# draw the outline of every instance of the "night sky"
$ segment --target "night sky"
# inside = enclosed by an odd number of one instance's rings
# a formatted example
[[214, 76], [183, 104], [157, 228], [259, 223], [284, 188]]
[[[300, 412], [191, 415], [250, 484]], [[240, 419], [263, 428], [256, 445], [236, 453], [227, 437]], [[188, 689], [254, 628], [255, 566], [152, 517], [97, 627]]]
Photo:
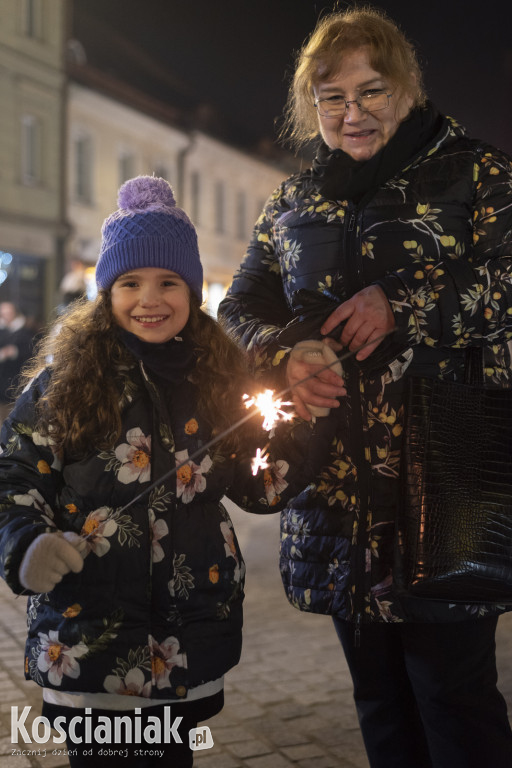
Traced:
[[[333, 9], [334, 3], [314, 0], [105, 0], [74, 0], [73, 35], [83, 43], [89, 63], [126, 80], [147, 93], [191, 110], [205, 104], [215, 110], [219, 130], [226, 138], [246, 147], [256, 146], [263, 137], [276, 138], [275, 120], [281, 116], [296, 52], [314, 26], [320, 13]], [[453, 116], [467, 128], [472, 136], [484, 139], [512, 153], [512, 2], [508, 0], [424, 0], [384, 0], [376, 4], [396, 20], [418, 50], [428, 92], [440, 110]], [[350, 4], [340, 1], [341, 9]]]

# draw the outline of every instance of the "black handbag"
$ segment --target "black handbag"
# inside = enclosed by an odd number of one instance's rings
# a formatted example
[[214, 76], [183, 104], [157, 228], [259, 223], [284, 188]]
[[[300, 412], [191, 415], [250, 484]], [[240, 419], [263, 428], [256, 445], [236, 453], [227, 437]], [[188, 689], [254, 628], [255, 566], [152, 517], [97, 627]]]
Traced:
[[405, 418], [401, 464], [400, 508], [398, 513], [394, 579], [398, 588], [411, 596], [467, 603], [512, 603], [512, 390], [487, 389], [483, 387], [482, 350], [473, 348], [466, 352], [464, 384], [412, 376], [405, 380]]

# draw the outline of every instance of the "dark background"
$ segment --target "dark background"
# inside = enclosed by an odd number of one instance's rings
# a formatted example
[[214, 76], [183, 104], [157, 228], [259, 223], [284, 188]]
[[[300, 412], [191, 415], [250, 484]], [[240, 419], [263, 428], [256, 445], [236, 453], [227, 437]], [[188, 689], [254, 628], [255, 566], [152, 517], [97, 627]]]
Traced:
[[[241, 146], [254, 149], [263, 140], [276, 140], [275, 122], [282, 112], [296, 53], [312, 29], [319, 15], [336, 7], [344, 9], [355, 3], [306, 0], [91, 0], [73, 0], [73, 35], [83, 44], [88, 63], [178, 107], [191, 111], [218, 135]], [[424, 0], [384, 0], [376, 6], [386, 11], [399, 25], [418, 50], [428, 92], [440, 110], [455, 117], [475, 137], [482, 138], [512, 153], [512, 2], [508, 0]]]

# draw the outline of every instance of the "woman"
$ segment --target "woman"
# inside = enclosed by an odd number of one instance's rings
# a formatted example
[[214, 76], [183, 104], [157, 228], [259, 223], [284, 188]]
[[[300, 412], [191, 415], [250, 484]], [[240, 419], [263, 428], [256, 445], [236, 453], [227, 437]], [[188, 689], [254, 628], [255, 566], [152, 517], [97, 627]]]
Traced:
[[269, 450], [280, 452], [276, 462], [254, 476], [251, 470], [251, 444], [262, 437], [253, 426], [231, 429], [247, 413], [242, 398], [247, 381], [238, 350], [213, 319], [200, 309], [203, 276], [195, 229], [164, 179], [143, 176], [127, 181], [119, 192], [119, 209], [104, 221], [96, 279], [99, 291], [96, 302], [78, 301], [60, 318], [26, 371], [26, 386], [2, 430], [0, 464], [0, 573], [15, 593], [29, 592], [25, 676], [43, 687], [43, 713], [67, 739], [71, 767], [170, 765], [175, 768], [193, 765], [188, 731], [223, 708], [223, 675], [240, 660], [244, 566], [232, 524], [221, 502], [226, 490], [241, 505], [263, 511], [286, 503], [287, 496], [300, 489], [304, 474], [314, 477], [319, 467], [316, 456], [328, 456], [330, 424], [324, 419], [325, 439], [303, 422], [282, 426], [286, 435], [272, 439]]
[[[282, 514], [281, 572], [288, 598], [299, 609], [332, 614], [353, 679], [357, 709], [371, 768], [467, 768], [487, 764], [503, 768], [512, 764], [512, 739], [504, 701], [496, 687], [495, 630], [501, 607], [459, 605], [399, 598], [393, 586], [392, 562], [403, 411], [403, 372], [460, 379], [464, 369], [464, 346], [473, 345], [483, 348], [486, 387], [511, 387], [512, 377], [509, 341], [512, 336], [512, 167], [508, 156], [483, 142], [471, 140], [454, 120], [441, 115], [426, 98], [415, 52], [396, 25], [380, 12], [368, 8], [329, 15], [321, 21], [300, 54], [290, 94], [287, 127], [297, 145], [320, 136], [313, 167], [286, 180], [270, 198], [254, 230], [250, 247], [219, 312], [260, 373], [292, 387], [297, 412], [305, 418], [317, 407], [329, 407], [338, 432], [329, 463]], [[343, 363], [343, 377], [315, 366], [294, 352], [296, 341], [314, 338], [355, 353]]]

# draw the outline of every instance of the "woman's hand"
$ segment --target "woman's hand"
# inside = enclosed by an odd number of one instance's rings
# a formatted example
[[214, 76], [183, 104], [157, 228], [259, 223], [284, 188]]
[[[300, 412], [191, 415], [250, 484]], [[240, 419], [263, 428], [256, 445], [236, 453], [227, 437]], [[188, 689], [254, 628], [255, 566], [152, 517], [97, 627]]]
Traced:
[[[308, 421], [317, 408], [336, 408], [340, 405], [336, 397], [347, 396], [343, 378], [331, 368], [326, 368], [326, 360], [318, 353], [319, 364], [310, 362], [315, 357], [310, 354], [301, 352], [297, 354], [293, 349], [288, 361], [286, 374], [288, 384], [291, 388], [294, 405], [298, 416]], [[303, 344], [323, 346], [327, 346], [326, 342], [302, 342], [296, 347], [299, 348]], [[328, 360], [334, 360], [331, 352]]]
[[[321, 333], [326, 334], [333, 330], [337, 325], [346, 320], [340, 339], [342, 346], [353, 351], [363, 345], [374, 340], [395, 329], [395, 319], [388, 300], [384, 292], [379, 286], [371, 285], [360, 291], [343, 303], [330, 315], [321, 328]], [[374, 344], [370, 343], [356, 355], [356, 359], [361, 361], [367, 358], [380, 343], [380, 339]]]

